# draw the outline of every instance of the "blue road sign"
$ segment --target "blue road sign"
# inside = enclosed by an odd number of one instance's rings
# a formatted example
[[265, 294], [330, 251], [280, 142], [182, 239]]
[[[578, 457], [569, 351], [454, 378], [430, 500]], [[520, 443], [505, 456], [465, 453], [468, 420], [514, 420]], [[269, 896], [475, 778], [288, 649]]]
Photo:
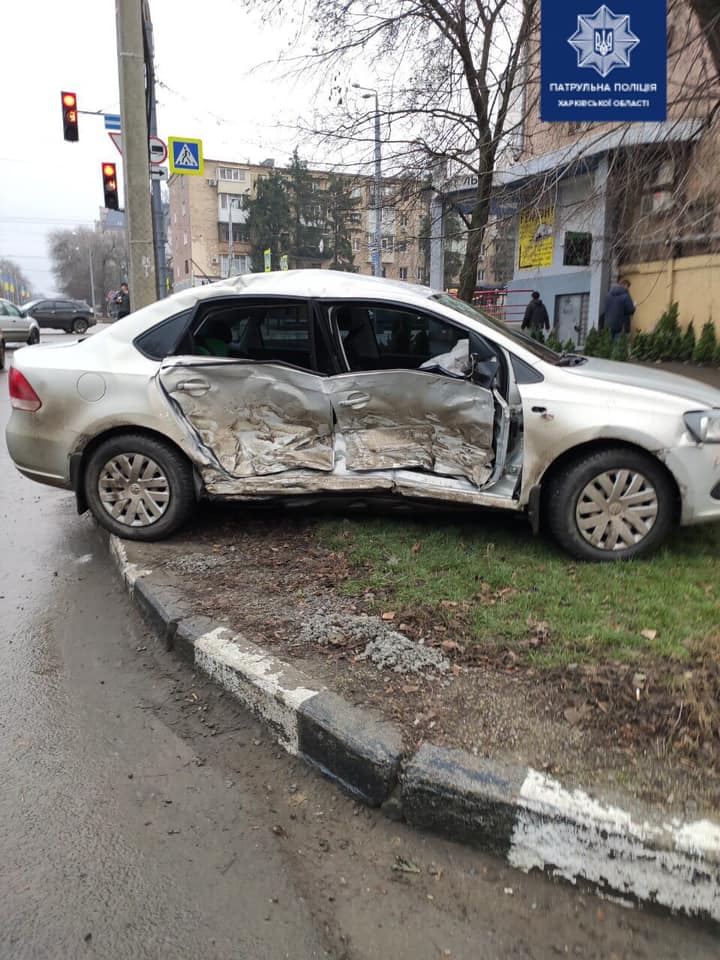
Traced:
[[204, 171], [204, 160], [201, 140], [185, 138], [169, 137], [168, 142], [170, 171], [175, 174], [202, 175]]
[[541, 0], [541, 120], [554, 122], [661, 121], [666, 119], [667, 107], [666, 77], [667, 71], [666, 0], [612, 0], [612, 9], [600, 0]]
[[121, 131], [121, 116], [113, 114], [104, 114], [104, 121], [105, 129], [109, 131]]

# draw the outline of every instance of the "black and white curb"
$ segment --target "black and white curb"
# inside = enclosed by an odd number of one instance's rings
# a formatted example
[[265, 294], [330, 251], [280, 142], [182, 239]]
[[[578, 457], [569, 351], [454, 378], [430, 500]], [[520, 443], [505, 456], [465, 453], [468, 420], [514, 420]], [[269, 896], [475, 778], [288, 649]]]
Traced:
[[536, 771], [477, 759], [466, 753], [425, 744], [412, 754], [404, 750], [399, 730], [368, 711], [355, 708], [285, 662], [207, 618], [195, 615], [180, 590], [128, 559], [125, 542], [111, 536], [110, 549], [128, 591], [167, 645], [205, 673], [268, 725], [277, 741], [290, 753], [304, 759], [364, 803], [384, 807], [391, 816], [401, 815], [409, 823], [491, 851], [523, 871], [538, 869], [574, 883], [588, 883], [601, 892], [627, 902], [641, 901], [720, 922], [720, 824], [706, 820], [654, 822], [640, 821], [625, 810], [600, 803], [583, 790], [568, 790], [556, 781]]

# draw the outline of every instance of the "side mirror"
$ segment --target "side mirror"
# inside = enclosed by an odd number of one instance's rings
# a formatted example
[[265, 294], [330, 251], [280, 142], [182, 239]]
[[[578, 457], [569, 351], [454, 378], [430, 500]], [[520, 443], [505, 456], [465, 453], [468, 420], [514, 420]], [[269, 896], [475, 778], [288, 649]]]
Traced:
[[487, 389], [492, 389], [498, 373], [499, 363], [497, 355], [483, 338], [474, 333], [470, 333], [470, 347], [471, 381]]

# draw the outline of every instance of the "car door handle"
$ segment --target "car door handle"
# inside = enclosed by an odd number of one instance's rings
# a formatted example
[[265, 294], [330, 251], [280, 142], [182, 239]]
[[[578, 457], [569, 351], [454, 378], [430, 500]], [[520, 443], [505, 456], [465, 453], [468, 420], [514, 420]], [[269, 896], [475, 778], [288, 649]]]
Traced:
[[206, 381], [199, 379], [189, 379], [191, 380], [180, 381], [174, 386], [170, 392], [184, 392], [194, 394], [207, 392], [210, 388], [210, 384]]
[[338, 405], [341, 407], [348, 407], [353, 408], [359, 406], [361, 406], [370, 401], [370, 396], [366, 394], [358, 393], [349, 394], [346, 399], [338, 401]]

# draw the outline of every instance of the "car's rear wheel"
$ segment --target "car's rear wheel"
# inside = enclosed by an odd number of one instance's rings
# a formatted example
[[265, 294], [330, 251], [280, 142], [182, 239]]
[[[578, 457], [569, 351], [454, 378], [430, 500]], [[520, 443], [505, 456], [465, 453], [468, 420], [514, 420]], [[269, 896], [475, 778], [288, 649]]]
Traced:
[[595, 451], [577, 459], [554, 473], [544, 494], [549, 528], [557, 542], [568, 552], [579, 559], [598, 562], [625, 560], [647, 555], [661, 544], [673, 523], [674, 503], [672, 484], [661, 465], [650, 456], [631, 448], [618, 447]]
[[38, 328], [33, 328], [30, 332], [27, 342], [28, 345], [33, 345], [38, 343], [40, 339], [40, 334]]
[[87, 332], [89, 325], [87, 319], [78, 317], [74, 320], [73, 325], [73, 330], [76, 334], [81, 335], [85, 334]]
[[0, 370], [4, 369], [5, 367], [6, 354], [5, 351], [5, 344], [3, 340], [0, 340]]
[[162, 539], [178, 529], [189, 517], [195, 502], [192, 467], [181, 452], [163, 441], [140, 434], [129, 433], [115, 436], [101, 443], [89, 458], [84, 478], [87, 503], [98, 522], [111, 532], [123, 538], [148, 541]]

